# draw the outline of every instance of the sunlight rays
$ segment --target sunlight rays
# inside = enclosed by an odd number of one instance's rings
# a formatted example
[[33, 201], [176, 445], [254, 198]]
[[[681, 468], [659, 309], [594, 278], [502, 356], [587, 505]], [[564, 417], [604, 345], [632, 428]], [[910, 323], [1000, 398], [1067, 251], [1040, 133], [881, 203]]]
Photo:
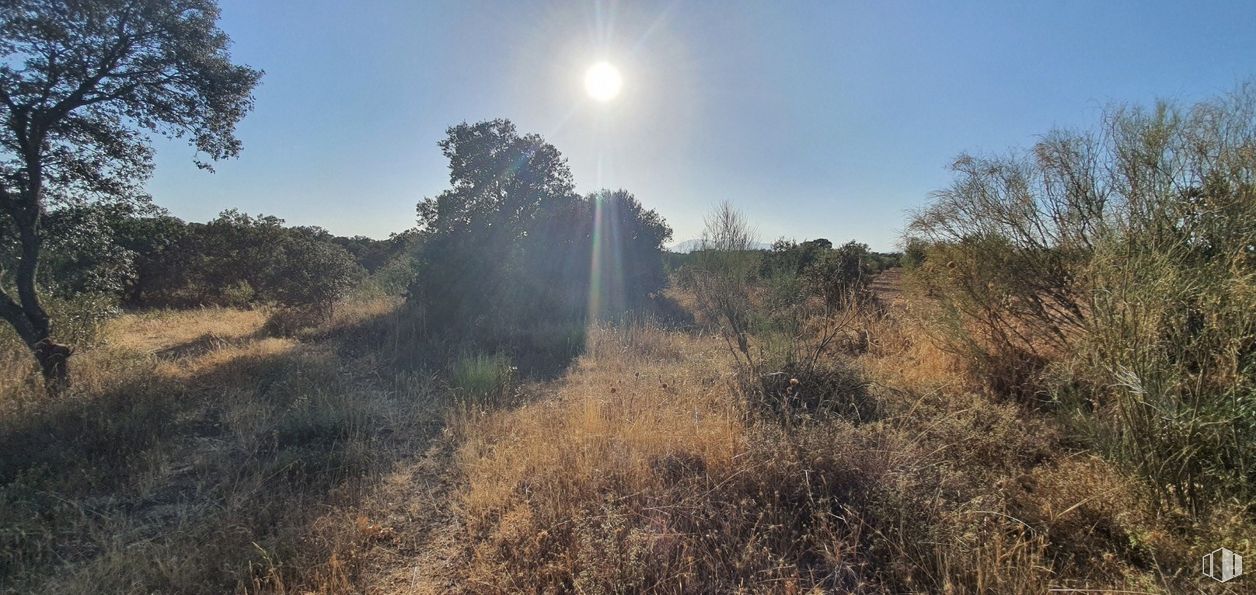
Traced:
[[619, 223], [620, 218], [617, 212], [618, 201], [607, 199], [606, 193], [599, 193], [594, 200], [594, 221], [592, 231], [588, 312], [589, 325], [605, 318], [607, 314], [623, 307], [626, 301], [625, 293], [621, 231]]

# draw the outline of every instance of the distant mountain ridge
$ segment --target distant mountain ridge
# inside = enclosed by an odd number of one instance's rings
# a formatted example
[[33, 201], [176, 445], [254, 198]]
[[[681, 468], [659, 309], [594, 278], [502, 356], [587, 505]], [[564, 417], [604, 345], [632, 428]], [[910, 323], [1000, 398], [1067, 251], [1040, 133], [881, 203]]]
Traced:
[[[668, 251], [676, 253], [690, 253], [700, 248], [702, 243], [702, 239], [691, 239], [685, 241], [679, 242], [667, 247]], [[771, 249], [771, 244], [762, 242], [754, 242], [751, 248], [759, 250], [767, 250]]]

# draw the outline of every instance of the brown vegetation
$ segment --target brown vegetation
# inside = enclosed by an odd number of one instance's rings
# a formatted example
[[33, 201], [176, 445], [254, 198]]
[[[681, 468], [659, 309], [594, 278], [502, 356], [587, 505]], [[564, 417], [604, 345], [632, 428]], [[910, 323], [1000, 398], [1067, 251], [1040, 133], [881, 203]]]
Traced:
[[[396, 326], [393, 301], [340, 306], [331, 320], [277, 337], [265, 333], [269, 313], [226, 309], [128, 314], [109, 323], [98, 346], [83, 352], [74, 395], [49, 402], [31, 381], [5, 384], [3, 488], [6, 590], [52, 592], [146, 591], [215, 592], [678, 591], [1033, 592], [1059, 587], [1169, 592], [1196, 587], [1195, 556], [1213, 543], [1241, 544], [1252, 527], [1241, 506], [1221, 507], [1205, 519], [1157, 508], [1140, 478], [1092, 454], [1051, 416], [977, 392], [954, 356], [938, 349], [902, 309], [851, 313], [844, 336], [822, 360], [860, 378], [861, 395], [842, 384], [821, 398], [831, 407], [790, 415], [756, 406], [726, 342], [700, 327], [682, 332], [644, 323], [590, 329], [585, 352], [559, 380], [538, 383], [517, 379], [500, 357], [473, 356], [451, 366], [444, 380], [381, 374], [400, 340], [379, 330]], [[871, 403], [876, 415], [854, 416], [838, 404], [857, 398]], [[783, 393], [812, 391], [812, 379], [784, 383]], [[15, 350], [10, 366], [29, 365]]]
[[38, 389], [21, 351], [9, 351], [0, 418], [0, 524], [1, 528], [0, 589], [6, 592], [196, 592], [341, 590], [356, 570], [353, 552], [371, 536], [359, 524], [361, 504], [378, 474], [421, 449], [440, 421], [427, 384], [406, 376], [382, 377], [375, 362], [377, 345], [360, 345], [347, 330], [389, 313], [396, 302], [385, 300], [342, 307], [332, 319], [297, 336], [278, 338], [263, 334], [266, 312], [222, 309], [127, 314], [109, 323], [98, 346], [81, 353], [78, 380], [71, 393], [51, 401]]
[[1182, 524], [1185, 516], [1157, 516], [1137, 478], [1074, 445], [1052, 419], [966, 390], [953, 360], [896, 317], [863, 319], [872, 346], [850, 362], [865, 374], [884, 417], [861, 424], [841, 416], [784, 423], [748, 410], [725, 343], [706, 334], [686, 335], [651, 327], [593, 330], [588, 349], [550, 397], [510, 410], [493, 411], [459, 422], [462, 533], [449, 554], [467, 591], [800, 591], [812, 589], [865, 592], [1042, 592], [1051, 587], [1173, 591], [1195, 585], [1193, 546], [1224, 538], [1204, 524]]

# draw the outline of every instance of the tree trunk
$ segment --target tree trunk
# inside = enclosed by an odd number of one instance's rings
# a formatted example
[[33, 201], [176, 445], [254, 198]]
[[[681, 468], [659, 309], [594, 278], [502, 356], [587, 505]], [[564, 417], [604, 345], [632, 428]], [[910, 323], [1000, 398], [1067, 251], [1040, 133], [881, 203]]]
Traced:
[[59, 396], [69, 387], [69, 373], [68, 360], [73, 351], [71, 347], [53, 341], [51, 337], [51, 323], [50, 319], [39, 303], [33, 287], [33, 279], [28, 280], [31, 289], [24, 291], [22, 278], [19, 274], [19, 293], [23, 296], [20, 315], [29, 325], [29, 334], [23, 337], [39, 365], [47, 393], [51, 396]]
[[[10, 298], [4, 291], [0, 289], [0, 317], [8, 322], [31, 351], [40, 367], [46, 389], [50, 395], [57, 395], [64, 391], [69, 385], [68, 359], [72, 353], [72, 348], [52, 341], [49, 334], [50, 324], [46, 315], [40, 320], [32, 320], [25, 308]], [[43, 313], [41, 308], [36, 312]]]
[[69, 386], [69, 373], [68, 360], [73, 350], [68, 346], [56, 343], [48, 339], [44, 339], [31, 348], [39, 365], [44, 381], [45, 389], [50, 395], [57, 396], [64, 392]]
[[[40, 224], [43, 213], [40, 195], [42, 188], [42, 170], [38, 152], [27, 154], [27, 184], [19, 193], [20, 200], [15, 201], [9, 193], [0, 188], [0, 205], [10, 216], [18, 230], [21, 252], [14, 279], [17, 293], [17, 301], [0, 288], [0, 317], [9, 322], [31, 351], [39, 365], [47, 392], [51, 395], [61, 394], [69, 385], [68, 359], [72, 352], [72, 348], [52, 341], [50, 319], [40, 302], [37, 290], [37, 274], [42, 243]], [[39, 147], [43, 137], [35, 134], [37, 142], [33, 146]]]

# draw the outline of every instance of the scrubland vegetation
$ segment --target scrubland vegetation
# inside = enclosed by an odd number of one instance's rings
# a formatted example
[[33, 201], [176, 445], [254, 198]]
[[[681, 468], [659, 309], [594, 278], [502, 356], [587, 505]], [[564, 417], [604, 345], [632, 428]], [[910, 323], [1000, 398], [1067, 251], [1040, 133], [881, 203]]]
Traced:
[[[456, 124], [439, 146], [450, 162], [450, 189], [417, 204], [417, 227], [386, 240], [350, 238], [231, 210], [205, 224], [181, 222], [108, 180], [64, 169], [45, 198], [20, 155], [3, 164], [0, 261], [6, 325], [0, 338], [0, 591], [16, 593], [177, 592], [748, 592], [963, 593], [1224, 591], [1198, 574], [1199, 556], [1219, 546], [1251, 552], [1256, 426], [1256, 88], [1248, 86], [1195, 106], [1116, 107], [1091, 131], [1053, 131], [1028, 151], [956, 159], [954, 181], [911, 218], [900, 254], [876, 254], [862, 243], [783, 239], [761, 251], [751, 223], [727, 202], [714, 209], [694, 253], [665, 253], [673, 231], [657, 213], [624, 189], [580, 195], [559, 150], [506, 120]], [[232, 130], [258, 73], [230, 65], [212, 19], [188, 18], [202, 62], [226, 86], [208, 123], [175, 109], [149, 115], [187, 133], [213, 158], [236, 153]], [[5, 147], [18, 143], [24, 116], [45, 109], [10, 91]], [[105, 146], [134, 173], [148, 162], [139, 141]], [[55, 142], [99, 149], [74, 120]], [[88, 181], [112, 200], [76, 199]], [[134, 17], [158, 25], [180, 16], [158, 12]], [[119, 125], [116, 112], [92, 113], [98, 124]], [[6, 25], [25, 32], [35, 9]], [[0, 86], [20, 74], [0, 65]]]

